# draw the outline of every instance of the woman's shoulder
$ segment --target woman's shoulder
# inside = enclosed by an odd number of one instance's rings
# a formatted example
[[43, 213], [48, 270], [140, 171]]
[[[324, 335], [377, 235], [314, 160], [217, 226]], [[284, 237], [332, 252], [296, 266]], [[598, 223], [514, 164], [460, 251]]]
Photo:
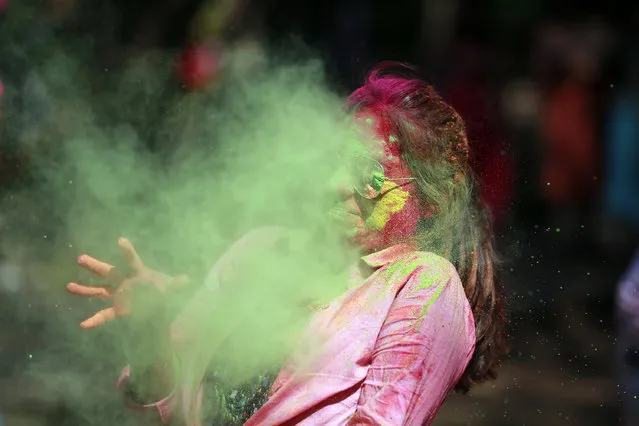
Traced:
[[475, 330], [473, 314], [461, 279], [455, 267], [448, 259], [431, 252], [415, 251], [406, 256], [400, 262], [406, 265], [412, 264], [410, 276], [396, 296], [396, 300], [400, 300], [420, 303], [424, 306], [420, 312], [427, 315], [431, 320], [424, 328], [438, 334], [442, 333], [441, 324], [447, 324], [452, 326], [459, 332], [454, 335], [470, 346], [474, 346]]
[[413, 274], [423, 276], [428, 276], [435, 282], [450, 281], [455, 283], [461, 285], [461, 280], [455, 266], [447, 259], [435, 253], [426, 251], [413, 251], [404, 258], [399, 261], [400, 264], [410, 268]]
[[455, 266], [447, 259], [432, 252], [416, 251], [409, 254], [398, 262], [397, 266], [403, 268], [409, 275], [405, 285], [405, 289], [404, 293], [408, 292], [412, 293], [417, 292], [424, 293], [424, 297], [435, 297], [436, 300], [445, 301], [444, 304], [448, 305], [452, 304], [458, 306], [463, 305], [470, 311], [468, 299], [467, 299], [462, 281]]

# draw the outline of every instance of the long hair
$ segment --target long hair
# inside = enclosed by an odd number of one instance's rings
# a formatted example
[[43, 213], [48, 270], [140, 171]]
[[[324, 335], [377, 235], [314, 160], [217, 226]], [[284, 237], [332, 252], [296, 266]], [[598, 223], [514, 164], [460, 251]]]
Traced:
[[405, 65], [384, 62], [371, 73], [365, 83], [348, 98], [347, 106], [352, 112], [365, 111], [373, 115], [379, 122], [377, 135], [387, 141], [392, 137], [398, 140], [401, 157], [407, 162], [416, 181], [416, 188], [423, 214], [415, 238], [418, 249], [435, 253], [451, 261], [458, 271], [474, 316], [476, 332], [476, 345], [473, 357], [455, 389], [465, 393], [474, 385], [495, 378], [500, 356], [507, 352], [505, 317], [501, 303], [501, 292], [496, 277], [495, 264], [496, 260], [490, 219], [485, 207], [479, 199], [474, 177], [469, 166], [469, 145], [464, 123], [459, 114], [439, 96], [431, 85], [416, 77], [413, 69]]

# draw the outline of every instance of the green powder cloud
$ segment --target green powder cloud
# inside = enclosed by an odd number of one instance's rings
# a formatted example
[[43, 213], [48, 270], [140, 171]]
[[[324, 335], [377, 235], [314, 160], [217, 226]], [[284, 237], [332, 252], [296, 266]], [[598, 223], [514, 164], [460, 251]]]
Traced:
[[[105, 306], [101, 301], [77, 299], [65, 292], [66, 281], [99, 284], [75, 265], [76, 256], [84, 252], [106, 261], [121, 262], [115, 245], [119, 236], [129, 237], [146, 263], [153, 268], [171, 274], [189, 274], [192, 285], [167, 301], [167, 309], [176, 314], [187, 305], [189, 315], [204, 324], [194, 348], [215, 358], [212, 367], [223, 372], [228, 383], [235, 384], [282, 363], [309, 319], [310, 305], [328, 302], [347, 290], [347, 268], [358, 256], [343, 240], [345, 228], [329, 213], [339, 202], [337, 184], [350, 181], [349, 160], [361, 151], [356, 133], [342, 110], [342, 100], [327, 87], [320, 61], [305, 59], [278, 61], [274, 52], [263, 53], [272, 60], [262, 68], [236, 76], [228, 73], [209, 93], [182, 94], [171, 88], [170, 58], [159, 53], [139, 59], [121, 73], [106, 77], [91, 70], [82, 57], [54, 47], [32, 67], [31, 85], [41, 89], [23, 93], [43, 114], [33, 117], [27, 133], [11, 128], [14, 138], [30, 137], [30, 181], [6, 194], [2, 210], [8, 218], [4, 246], [26, 247], [29, 257], [45, 265], [46, 274], [30, 273], [36, 279], [28, 307], [19, 311], [26, 318], [43, 321], [42, 339], [29, 360], [29, 376], [44, 384], [42, 393], [69, 406], [77, 417], [71, 424], [112, 425], [129, 421], [118, 400], [114, 380], [132, 352], [152, 359], [156, 348], [142, 338], [131, 348], [125, 321], [116, 321], [96, 330], [80, 330], [79, 322]], [[205, 284], [209, 270], [234, 241], [251, 230], [268, 225], [291, 229], [285, 242], [259, 251], [259, 245], [220, 283], [221, 291], [211, 291], [188, 303], [189, 297]], [[148, 334], [157, 333], [148, 322]]]

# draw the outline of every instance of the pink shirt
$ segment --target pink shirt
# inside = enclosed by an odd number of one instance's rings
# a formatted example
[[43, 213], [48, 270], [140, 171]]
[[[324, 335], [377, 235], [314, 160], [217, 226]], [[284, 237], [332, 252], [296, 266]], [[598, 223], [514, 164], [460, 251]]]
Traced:
[[[361, 258], [373, 270], [369, 277], [358, 276], [360, 284], [353, 287], [313, 317], [297, 351], [278, 375], [267, 403], [250, 418], [246, 425], [418, 425], [429, 424], [462, 375], [473, 354], [475, 345], [475, 330], [473, 316], [460, 279], [453, 265], [437, 255], [417, 251], [401, 244]], [[142, 407], [157, 409], [163, 421], [167, 421], [174, 407], [179, 404], [185, 419], [178, 424], [200, 426], [201, 391], [190, 385], [157, 403]], [[127, 369], [122, 378], [128, 377]]]

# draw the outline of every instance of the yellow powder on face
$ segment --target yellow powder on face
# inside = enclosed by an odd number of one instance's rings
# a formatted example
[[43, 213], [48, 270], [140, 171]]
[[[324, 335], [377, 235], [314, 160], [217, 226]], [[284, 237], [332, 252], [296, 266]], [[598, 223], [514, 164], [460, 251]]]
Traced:
[[379, 200], [377, 201], [370, 215], [366, 220], [366, 226], [371, 229], [379, 231], [383, 229], [390, 219], [391, 214], [401, 211], [404, 207], [409, 196], [409, 192], [405, 191], [394, 183], [387, 180], [382, 187], [381, 192], [386, 194]]

